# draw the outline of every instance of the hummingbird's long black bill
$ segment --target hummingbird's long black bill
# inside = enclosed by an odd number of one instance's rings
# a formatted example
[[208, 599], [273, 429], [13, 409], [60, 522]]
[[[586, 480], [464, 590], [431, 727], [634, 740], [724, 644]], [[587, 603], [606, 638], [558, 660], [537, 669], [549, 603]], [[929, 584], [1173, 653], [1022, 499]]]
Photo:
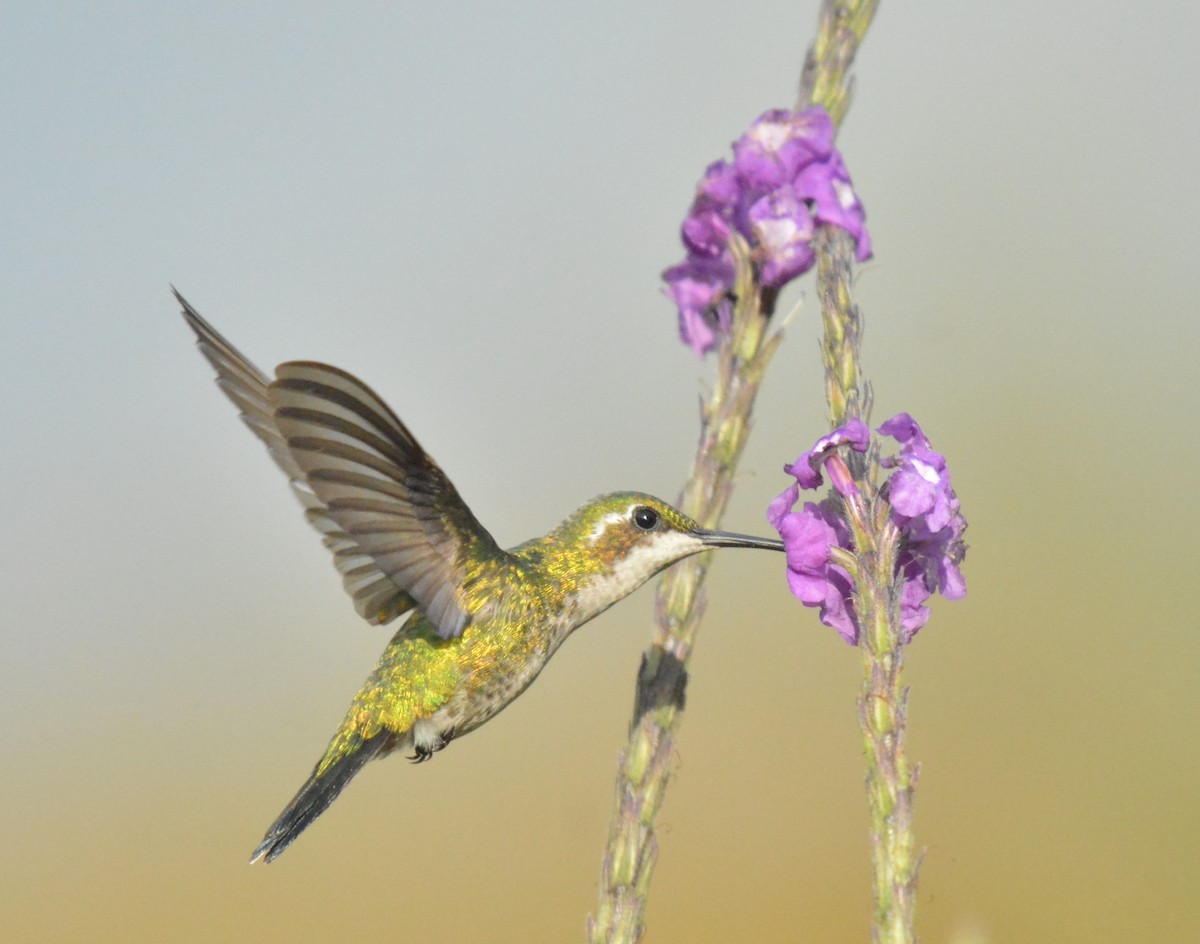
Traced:
[[715, 530], [697, 529], [694, 533], [709, 547], [740, 547], [765, 549], [782, 551], [785, 550], [782, 540], [777, 539], [765, 538]]

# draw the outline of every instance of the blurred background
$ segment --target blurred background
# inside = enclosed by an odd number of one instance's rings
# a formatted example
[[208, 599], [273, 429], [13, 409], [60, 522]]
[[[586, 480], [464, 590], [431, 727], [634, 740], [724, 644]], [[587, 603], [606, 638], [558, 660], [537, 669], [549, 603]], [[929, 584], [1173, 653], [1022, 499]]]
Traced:
[[[676, 232], [701, 172], [765, 108], [790, 105], [818, 3], [723, 3], [9, 4], [0, 15], [0, 290], [4, 524], [0, 579], [0, 936], [6, 941], [579, 941], [591, 910], [640, 653], [650, 633], [649, 587], [575, 635], [532, 689], [485, 728], [418, 769], [396, 759], [374, 765], [276, 865], [248, 867], [248, 853], [308, 773], [390, 633], [360, 623], [277, 471], [216, 389], [167, 288], [172, 282], [260, 367], [295, 358], [323, 359], [360, 375], [394, 406], [504, 545], [541, 533], [594, 493], [627, 487], [676, 496], [690, 462], [712, 367], [681, 344], [658, 274], [683, 256]], [[969, 525], [968, 600], [941, 605], [909, 651], [911, 754], [922, 763], [915, 828], [926, 849], [918, 911], [923, 941], [1105, 942], [1184, 939], [1195, 932], [1200, 821], [1200, 642], [1188, 588], [1196, 571], [1198, 147], [1200, 13], [1189, 4], [965, 3], [883, 4], [858, 60], [856, 97], [839, 142], [866, 206], [876, 254], [857, 279], [877, 420], [908, 409], [949, 457]], [[727, 552], [713, 566], [648, 916], [650, 941], [864, 941], [870, 906], [862, 750], [855, 720], [860, 658], [789, 596], [776, 561]], [[780, 470], [825, 429], [811, 275], [782, 305], [808, 296], [770, 370], [726, 526], [765, 534], [764, 506], [788, 482]]]

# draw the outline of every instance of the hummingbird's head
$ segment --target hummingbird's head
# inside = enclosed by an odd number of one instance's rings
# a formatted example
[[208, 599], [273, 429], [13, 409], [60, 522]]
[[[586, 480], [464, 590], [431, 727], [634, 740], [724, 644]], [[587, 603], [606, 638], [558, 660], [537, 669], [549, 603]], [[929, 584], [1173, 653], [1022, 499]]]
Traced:
[[574, 571], [580, 588], [577, 600], [587, 619], [626, 596], [664, 568], [686, 557], [717, 547], [755, 547], [783, 551], [782, 541], [703, 529], [693, 520], [662, 500], [643, 493], [623, 492], [598, 497], [579, 509], [548, 536], [564, 553], [566, 567]]

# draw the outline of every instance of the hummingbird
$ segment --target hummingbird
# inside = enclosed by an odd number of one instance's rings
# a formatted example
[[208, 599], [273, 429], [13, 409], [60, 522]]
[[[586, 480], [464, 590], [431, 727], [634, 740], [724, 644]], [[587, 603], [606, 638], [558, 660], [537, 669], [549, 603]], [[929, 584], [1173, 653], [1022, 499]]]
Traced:
[[319, 532], [358, 614], [371, 625], [383, 625], [405, 616], [308, 778], [256, 847], [250, 861], [273, 861], [328, 807], [367, 762], [401, 750], [420, 763], [492, 718], [527, 688], [571, 633], [678, 560], [718, 547], [783, 549], [781, 541], [706, 529], [663, 500], [634, 491], [605, 494], [585, 504], [547, 534], [504, 551], [478, 521], [445, 474], [383, 400], [352, 374], [320, 362], [292, 361], [277, 366], [273, 381], [255, 367], [172, 288], [200, 350], [216, 371], [217, 383], [287, 478], [308, 522]]

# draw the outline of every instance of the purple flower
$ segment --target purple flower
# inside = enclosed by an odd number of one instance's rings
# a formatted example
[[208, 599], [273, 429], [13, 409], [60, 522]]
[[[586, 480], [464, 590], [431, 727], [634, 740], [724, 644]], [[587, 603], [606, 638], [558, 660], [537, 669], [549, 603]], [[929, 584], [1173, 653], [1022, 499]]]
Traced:
[[727, 255], [727, 243], [730, 232], [730, 223], [719, 210], [711, 208], [694, 208], [681, 226], [681, 236], [690, 258], [698, 256], [708, 258], [718, 258]]
[[798, 174], [793, 184], [796, 191], [812, 204], [814, 217], [817, 223], [837, 226], [847, 231], [856, 240], [856, 259], [864, 261], [872, 256], [870, 237], [865, 226], [865, 210], [854, 189], [840, 153], [834, 151], [829, 161], [808, 166]]
[[902, 625], [907, 643], [928, 618], [929, 610], [922, 604], [935, 592], [948, 599], [962, 599], [966, 594], [966, 584], [959, 567], [966, 550], [962, 537], [968, 525], [960, 512], [960, 503], [951, 485], [950, 473], [944, 457], [933, 449], [918, 423], [908, 413], [899, 413], [880, 426], [877, 431], [894, 439], [901, 445], [898, 456], [881, 459], [882, 467], [894, 469], [885, 486], [893, 517], [907, 539], [897, 564], [906, 579], [902, 604]]
[[778, 288], [813, 266], [814, 252], [811, 243], [814, 232], [814, 225], [807, 204], [800, 200], [790, 185], [773, 191], [755, 202], [749, 210], [748, 217], [762, 261], [760, 279], [765, 287]]
[[790, 510], [798, 499], [798, 487], [793, 485], [773, 501], [767, 517], [780, 534], [785, 544], [789, 586], [793, 594], [807, 606], [820, 607], [820, 621], [834, 629], [851, 645], [857, 643], [858, 629], [852, 599], [853, 586], [849, 573], [831, 561], [832, 546], [849, 547], [849, 535], [845, 524], [828, 501], [819, 503], [807, 502], [799, 513]]
[[725, 297], [733, 278], [732, 263], [727, 260], [693, 256], [663, 274], [667, 284], [666, 293], [678, 306], [681, 338], [695, 350], [698, 356], [702, 356], [715, 346], [718, 329], [727, 324], [729, 303]]
[[851, 645], [858, 643], [858, 626], [853, 604], [853, 582], [846, 570], [832, 562], [831, 547], [851, 548], [850, 532], [835, 501], [807, 502], [799, 512], [791, 511], [799, 498], [799, 488], [814, 489], [823, 484], [822, 466], [828, 471], [841, 495], [857, 494], [857, 489], [837, 451], [843, 445], [861, 453], [867, 449], [870, 431], [860, 419], [852, 418], [847, 424], [820, 438], [813, 447], [784, 468], [797, 481], [772, 501], [768, 511], [768, 520], [784, 541], [788, 567], [788, 582], [793, 594], [807, 606], [820, 606], [820, 622], [835, 629]]
[[931, 594], [927, 584], [913, 566], [913, 561], [900, 564], [899, 570], [904, 576], [901, 592], [900, 610], [902, 639], [905, 644], [909, 643], [918, 630], [927, 622], [931, 612], [925, 604]]
[[[893, 470], [883, 486], [883, 495], [890, 503], [892, 517], [903, 538], [896, 569], [901, 582], [900, 627], [903, 642], [908, 643], [929, 618], [928, 598], [938, 592], [948, 599], [961, 599], [967, 592], [959, 566], [966, 552], [962, 537], [967, 525], [961, 514], [944, 457], [933, 450], [918, 424], [908, 414], [898, 414], [877, 429], [901, 444], [897, 456], [881, 459], [881, 467]], [[768, 510], [768, 521], [781, 533], [787, 553], [789, 587], [806, 606], [821, 606], [821, 622], [834, 628], [851, 644], [857, 643], [859, 633], [853, 603], [854, 586], [848, 572], [832, 562], [831, 548], [836, 546], [853, 552], [850, 531], [843, 517], [847, 504], [830, 498], [818, 503], [806, 503], [800, 512], [793, 511], [801, 489], [815, 489], [823, 485], [822, 466], [844, 499], [854, 499], [860, 494], [837, 450], [843, 445], [862, 453], [868, 449], [870, 432], [860, 420], [855, 419], [818, 440], [813, 447], [784, 469], [797, 481], [773, 500]]]
[[933, 450], [916, 421], [908, 413], [900, 413], [878, 427], [878, 432], [891, 437], [901, 444], [899, 456], [881, 459], [882, 467], [896, 469], [888, 481], [888, 498], [900, 524], [923, 518], [923, 526], [930, 532], [939, 532], [947, 526], [958, 509], [958, 501], [950, 483], [950, 473], [943, 456]]
[[828, 159], [833, 150], [834, 127], [827, 113], [819, 106], [796, 113], [781, 109], [770, 110], [762, 115], [734, 145], [734, 166], [744, 186], [762, 190], [769, 190], [790, 184], [800, 170], [813, 162]]
[[967, 522], [958, 514], [945, 529], [932, 533], [925, 531], [917, 524], [913, 524], [906, 532], [907, 541], [899, 557], [897, 566], [904, 579], [901, 603], [901, 627], [906, 644], [928, 619], [930, 612], [924, 602], [935, 593], [940, 593], [946, 599], [960, 599], [966, 596], [965, 581], [958, 566], [965, 552], [965, 546], [961, 538]]
[[[870, 245], [862, 205], [852, 187], [843, 160], [832, 144], [835, 130], [829, 116], [819, 106], [794, 113], [778, 109], [765, 112], [733, 146], [734, 161], [717, 160], [708, 166], [680, 232], [688, 256], [683, 263], [664, 272], [668, 294], [679, 306], [682, 336], [701, 355], [714, 348], [723, 315], [718, 308], [733, 292], [734, 267], [727, 243], [735, 230], [749, 243], [758, 281], [763, 288], [778, 289], [813, 266], [814, 254], [811, 243], [818, 223], [844, 227], [856, 241], [859, 260], [870, 257]], [[702, 260], [720, 260], [721, 270], [707, 268], [697, 280], [694, 269]], [[686, 279], [703, 284], [703, 290], [680, 284]]]
[[[859, 453], [865, 452], [869, 443], [870, 431], [864, 423], [856, 417], [852, 417], [845, 425], [818, 439], [812, 448], [803, 454], [793, 463], [784, 466], [784, 471], [796, 477], [799, 486], [808, 489], [815, 489], [824, 483], [820, 469], [830, 457], [835, 456], [837, 447], [847, 445]], [[850, 494], [839, 487], [838, 491], [845, 495]]]
[[706, 169], [705, 174], [697, 189], [697, 199], [704, 199], [717, 207], [732, 207], [737, 201], [741, 192], [741, 187], [734, 167], [724, 160], [719, 160], [710, 164]]

